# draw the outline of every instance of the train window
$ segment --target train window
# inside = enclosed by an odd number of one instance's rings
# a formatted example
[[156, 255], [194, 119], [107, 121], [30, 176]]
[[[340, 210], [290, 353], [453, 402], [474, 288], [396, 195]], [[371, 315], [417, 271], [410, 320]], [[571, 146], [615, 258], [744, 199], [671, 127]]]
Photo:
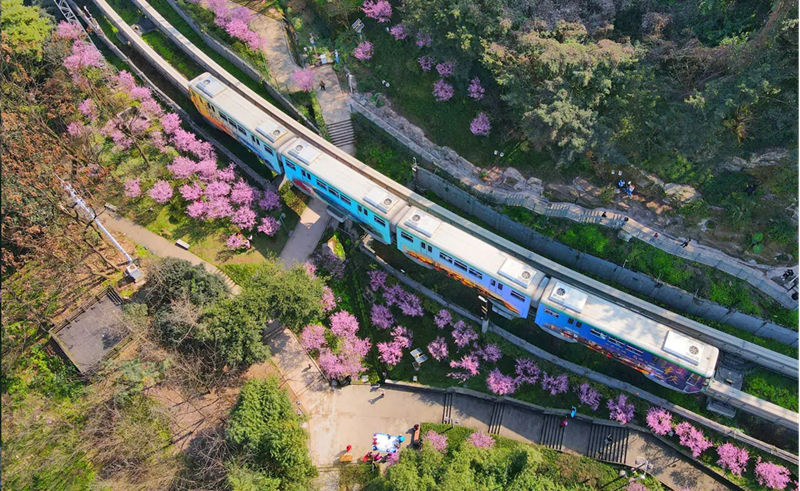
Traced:
[[525, 297], [519, 293], [513, 290], [510, 291], [511, 296], [521, 301], [525, 301]]
[[559, 314], [556, 312], [548, 308], [545, 308], [544, 311], [545, 313], [557, 318], [559, 317]]
[[493, 278], [490, 283], [492, 284], [490, 285], [494, 287], [495, 285], [496, 287], [496, 282]]
[[413, 236], [403, 231], [401, 231], [401, 237], [406, 240], [412, 243], [414, 242], [413, 240]]
[[316, 179], [316, 184], [322, 189], [326, 190], [328, 189], [326, 184], [320, 180], [318, 179]]
[[612, 337], [608, 337], [607, 339], [609, 343], [621, 348], [624, 348], [625, 344], [617, 339]]
[[381, 218], [377, 216], [374, 216], [374, 221], [384, 227], [386, 226], [386, 222]]
[[578, 327], [582, 327], [582, 325], [583, 325], [581, 321], [577, 321], [576, 326]]
[[502, 290], [504, 286], [501, 282], [498, 282], [497, 285], [498, 290]]
[[628, 345], [627, 348], [630, 351], [639, 355], [643, 355], [643, 351], [637, 348], [630, 345]]
[[335, 197], [339, 198], [340, 197], [339, 192], [332, 188], [328, 188], [328, 192]]
[[455, 260], [454, 263], [455, 266], [465, 271], [467, 270], [467, 265], [457, 260]]
[[421, 247], [423, 250], [426, 249], [427, 245], [425, 242], [421, 241], [420, 243]]
[[567, 321], [568, 324], [572, 324], [574, 323], [574, 319], [572, 318], [568, 318]]
[[296, 166], [292, 163], [288, 161], [286, 161], [285, 164], [287, 167], [293, 170], [296, 170]]
[[602, 332], [595, 329], [590, 329], [590, 333], [595, 336], [600, 338], [605, 339], [606, 337], [605, 333]]
[[237, 124], [235, 125], [239, 132], [246, 135], [246, 132], [243, 127]]
[[429, 245], [427, 245], [427, 249], [429, 253], [432, 253], [432, 247]]
[[357, 205], [357, 208], [358, 212], [362, 212], [363, 210], [361, 206], [362, 205]]
[[440, 251], [439, 256], [440, 258], [446, 261], [451, 263], [453, 262], [453, 258], [448, 255], [441, 252]]
[[252, 141], [253, 141], [254, 144], [258, 145], [258, 141], [255, 137], [255, 136], [251, 134], [250, 136]]
[[347, 197], [344, 195], [340, 195], [340, 199], [346, 204], [349, 205], [351, 204], [351, 200]]
[[473, 269], [474, 268], [469, 268], [469, 273], [476, 277], [480, 279], [482, 279], [483, 275], [479, 272]]
[[273, 149], [265, 144], [262, 143], [263, 146], [265, 151], [271, 155], [274, 155], [274, 153]]

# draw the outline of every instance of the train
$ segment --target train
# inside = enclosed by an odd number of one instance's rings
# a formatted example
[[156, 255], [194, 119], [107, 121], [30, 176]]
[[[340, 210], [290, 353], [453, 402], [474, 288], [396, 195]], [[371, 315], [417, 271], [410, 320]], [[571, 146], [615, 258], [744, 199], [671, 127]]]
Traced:
[[211, 123], [247, 147], [273, 172], [284, 175], [297, 189], [326, 203], [330, 215], [339, 222], [351, 221], [379, 242], [395, 247], [411, 260], [425, 267], [439, 270], [490, 299], [492, 310], [505, 317], [527, 319], [535, 308], [534, 324], [561, 340], [581, 344], [634, 369], [650, 379], [668, 388], [688, 393], [701, 392], [713, 378], [719, 353], [719, 348], [688, 336], [629, 309], [620, 306], [583, 290], [578, 286], [552, 278], [528, 264], [463, 230], [432, 215], [394, 194], [381, 183], [367, 177], [288, 129], [269, 114], [209, 73], [203, 73], [188, 82], [189, 95], [197, 110]]

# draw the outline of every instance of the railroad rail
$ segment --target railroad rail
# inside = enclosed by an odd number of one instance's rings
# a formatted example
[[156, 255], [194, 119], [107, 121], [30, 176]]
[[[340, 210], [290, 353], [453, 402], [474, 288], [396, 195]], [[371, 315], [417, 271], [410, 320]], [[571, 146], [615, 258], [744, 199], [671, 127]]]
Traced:
[[[798, 378], [798, 364], [797, 360], [735, 337], [669, 311], [611, 287], [527, 250], [447, 210], [379, 173], [338, 148], [284, 113], [261, 97], [226, 71], [186, 38], [170, 24], [151, 6], [143, 0], [133, 0], [134, 4], [144, 13], [175, 43], [207, 70], [269, 114], [283, 125], [346, 165], [418, 207], [426, 210], [492, 244], [524, 259], [552, 277], [578, 284], [583, 288], [672, 327], [689, 335], [784, 375]], [[180, 89], [188, 92], [188, 80], [173, 68], [136, 34], [104, 0], [93, 0], [125, 38], [135, 45], [140, 52], [163, 70], [166, 76]], [[713, 393], [746, 411], [752, 409], [763, 417], [792, 419], [796, 428], [796, 415], [790, 418], [783, 409], [743, 393], [720, 388]]]

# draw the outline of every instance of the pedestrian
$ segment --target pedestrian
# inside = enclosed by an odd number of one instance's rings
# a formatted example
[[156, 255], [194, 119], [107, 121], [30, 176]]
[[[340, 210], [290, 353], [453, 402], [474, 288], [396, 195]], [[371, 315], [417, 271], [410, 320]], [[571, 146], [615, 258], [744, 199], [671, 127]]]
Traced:
[[335, 49], [334, 52], [335, 63], [338, 64], [339, 62], [339, 57], [338, 50]]
[[604, 218], [607, 218], [607, 213], [604, 211], [601, 216]]
[[607, 444], [608, 444], [612, 443], [613, 439], [613, 435], [612, 434], [608, 434], [606, 438], [606, 440]]
[[349, 453], [351, 451], [352, 447], [352, 445], [348, 444], [346, 447], [346, 453]]
[[319, 84], [321, 90], [324, 91], [326, 90], [326, 86], [324, 81], [322, 79]]
[[690, 239], [685, 241], [681, 244], [682, 249], [683, 248], [686, 248], [689, 244], [690, 243]]
[[577, 408], [574, 406], [571, 407], [570, 418], [574, 418], [577, 412]]
[[660, 237], [658, 236], [660, 235], [656, 232], [657, 233], [654, 233], [653, 237], [656, 238]]
[[385, 397], [385, 391], [386, 390], [382, 389], [381, 388], [379, 397], [381, 398]]
[[623, 188], [625, 184], [623, 180], [621, 178], [616, 185], [620, 188]]

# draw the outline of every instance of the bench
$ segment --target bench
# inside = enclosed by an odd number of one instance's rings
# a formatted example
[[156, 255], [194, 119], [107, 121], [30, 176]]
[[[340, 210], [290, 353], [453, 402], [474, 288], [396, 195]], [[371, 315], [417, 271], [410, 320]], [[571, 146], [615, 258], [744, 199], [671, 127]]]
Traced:
[[411, 442], [411, 446], [419, 446], [420, 442], [420, 432], [421, 434], [420, 426], [421, 425], [417, 424], [412, 436]]
[[179, 239], [175, 241], [175, 245], [176, 245], [186, 250], [189, 250], [190, 246], [188, 243], [180, 239]]

